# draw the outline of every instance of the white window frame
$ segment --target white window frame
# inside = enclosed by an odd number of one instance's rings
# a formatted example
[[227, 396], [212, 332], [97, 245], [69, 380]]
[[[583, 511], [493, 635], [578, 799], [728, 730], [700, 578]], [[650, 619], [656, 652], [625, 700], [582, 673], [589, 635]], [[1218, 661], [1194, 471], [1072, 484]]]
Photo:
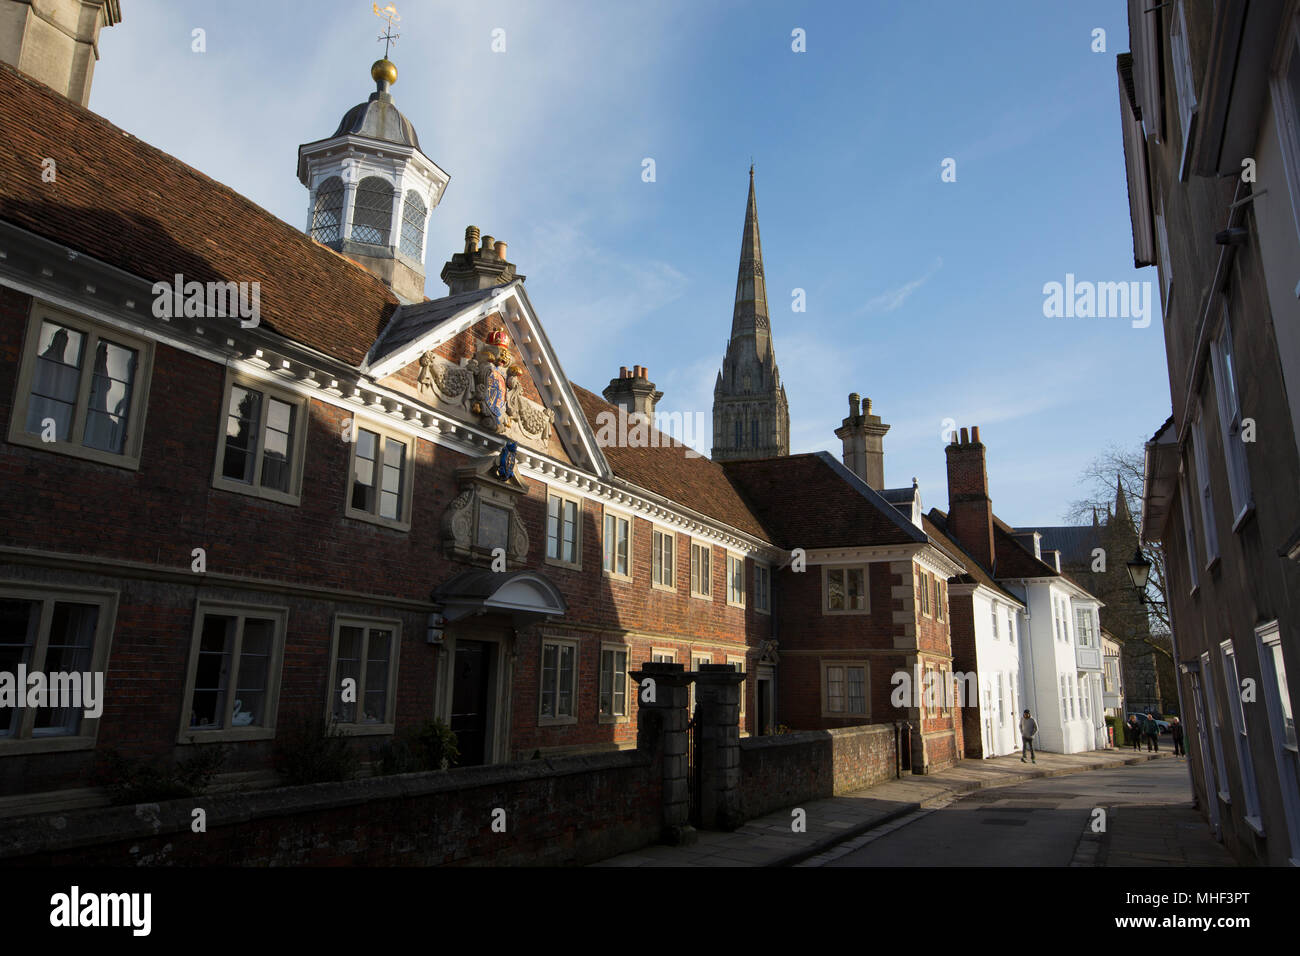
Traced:
[[[288, 607], [202, 600], [196, 603], [188, 657], [186, 681], [177, 739], [178, 743], [203, 743], [211, 741], [237, 741], [274, 739], [275, 733], [289, 613]], [[245, 623], [247, 618], [268, 619], [274, 621], [273, 646], [268, 663], [265, 710], [267, 721], [258, 726], [235, 726], [229, 720], [223, 728], [205, 729], [192, 727], [190, 723], [204, 621], [208, 615], [237, 618], [235, 638], [231, 649], [225, 703], [232, 711], [237, 699], [237, 686]]]
[[1300, 45], [1300, 17], [1293, 3], [1288, 10], [1288, 18], [1281, 31], [1273, 69], [1270, 78], [1270, 89], [1277, 134], [1289, 191], [1295, 229], [1300, 233], [1300, 105], [1292, 96], [1285, 78]]
[[945, 620], [945, 602], [946, 586], [944, 581], [939, 577], [935, 575], [935, 614], [936, 620], [941, 622]]
[[[552, 488], [548, 489], [544, 531], [545, 545], [545, 563], [560, 567], [580, 570], [582, 565], [582, 535], [583, 513], [582, 499]], [[574, 517], [573, 561], [563, 558], [565, 541], [564, 533], [566, 507], [573, 505]], [[556, 519], [555, 554], [551, 549], [551, 500], [559, 501], [559, 511]]]
[[[633, 547], [634, 521], [630, 514], [606, 507], [602, 514], [602, 573], [613, 579], [630, 582], [633, 577]], [[626, 571], [618, 571], [619, 552], [617, 546], [619, 523], [626, 525]], [[611, 519], [613, 521], [614, 545], [612, 552], [608, 546]], [[612, 566], [605, 559], [612, 553], [613, 559]]]
[[691, 540], [691, 570], [690, 593], [692, 597], [712, 600], [712, 588], [713, 548], [709, 542]]
[[1187, 475], [1180, 456], [1179, 492], [1187, 554], [1190, 583], [1189, 593], [1194, 594], [1199, 586], [1199, 553], [1196, 539], [1189, 498], [1190, 489]]
[[[213, 481], [214, 488], [297, 506], [301, 500], [307, 432], [310, 424], [309, 401], [307, 397], [268, 385], [255, 378], [231, 369], [226, 377], [222, 400]], [[223, 472], [232, 391], [236, 387], [259, 393], [261, 397], [256, 447], [253, 466], [254, 482], [248, 483], [225, 476]], [[289, 491], [265, 487], [260, 483], [265, 449], [266, 424], [270, 407], [270, 398], [294, 407], [294, 431], [290, 436]]]
[[652, 526], [651, 535], [651, 587], [658, 590], [676, 591], [676, 534], [658, 526]]
[[1198, 107], [1183, 0], [1176, 0], [1172, 9], [1173, 14], [1169, 28], [1170, 58], [1174, 80], [1176, 104], [1179, 117], [1182, 148], [1180, 155], [1179, 176], [1180, 181], [1186, 181], [1190, 160], [1190, 149], [1195, 131]]
[[[538, 699], [537, 710], [539, 726], [552, 726], [577, 724], [579, 709], [580, 643], [577, 639], [546, 637], [541, 642], [538, 663]], [[556, 651], [555, 684], [553, 690], [554, 714], [547, 714], [544, 709], [544, 698], [545, 662], [546, 647], [553, 645], [559, 648], [568, 647], [572, 649], [573, 661], [571, 683], [569, 688], [572, 714], [560, 714], [560, 702], [562, 671], [560, 664], [562, 649]]]
[[[119, 595], [117, 591], [102, 589], [39, 584], [25, 581], [0, 582], [0, 598], [40, 602], [38, 627], [27, 670], [45, 672], [46, 656], [55, 603], [91, 604], [98, 608], [89, 669], [92, 675], [96, 673], [105, 674], [104, 693], [110, 692], [106, 673], [116, 621]], [[76, 734], [34, 734], [35, 708], [22, 707], [15, 735], [0, 737], [0, 756], [94, 749], [96, 742], [101, 718], [89, 718], [83, 711]]]
[[1206, 551], [1204, 568], [1208, 571], [1219, 560], [1219, 544], [1213, 504], [1213, 491], [1209, 474], [1208, 454], [1200, 414], [1200, 401], [1196, 400], [1190, 438], [1193, 448], [1203, 536]]
[[771, 614], [771, 581], [772, 577], [771, 566], [765, 563], [755, 560], [753, 564], [754, 572], [754, 610], [759, 613]]
[[[597, 714], [599, 723], [627, 723], [629, 719], [629, 704], [632, 698], [630, 680], [628, 675], [631, 650], [627, 644], [603, 642], [600, 648], [600, 654], [597, 684]], [[617, 679], [617, 657], [620, 653], [623, 657], [622, 677], [623, 687], [623, 703], [621, 712], [617, 709], [614, 683]], [[603, 707], [604, 688], [607, 670], [606, 663], [607, 655], [610, 655], [613, 668], [609, 671], [611, 680], [610, 697], [610, 710], [606, 711]]]
[[[869, 565], [865, 563], [856, 564], [830, 565], [822, 565], [822, 580], [821, 584], [822, 598], [821, 602], [823, 615], [871, 615], [870, 578]], [[863, 608], [855, 608], [831, 609], [830, 604], [829, 577], [832, 572], [838, 571], [845, 572], [844, 585], [845, 602], [848, 603], [847, 571], [859, 569], [862, 573]]]
[[[860, 717], [869, 718], [871, 707], [870, 693], [869, 662], [865, 660], [852, 660], [822, 659], [820, 663], [821, 681], [821, 698], [822, 718], [853, 718]], [[851, 668], [862, 670], [863, 703], [861, 712], [849, 710], [850, 703], [849, 686], [849, 672]], [[834, 668], [842, 668], [843, 710], [836, 711], [831, 708], [832, 700], [830, 693], [829, 670]]]
[[[1297, 747], [1294, 710], [1290, 716], [1290, 734], [1287, 733], [1287, 711], [1291, 706], [1289, 695], [1290, 677], [1286, 673], [1277, 671], [1274, 652], [1281, 654], [1283, 650], [1279, 622], [1275, 620], [1259, 625], [1255, 630], [1256, 642], [1262, 671], [1261, 675], [1279, 783], [1290, 842], [1291, 856], [1289, 861], [1292, 866], [1300, 866], [1300, 751]], [[1279, 693], [1281, 686], [1285, 686], [1289, 692], [1286, 696]]]
[[[692, 651], [690, 655], [690, 671], [695, 672], [699, 670], [701, 664], [712, 664], [712, 652], [698, 652]], [[696, 697], [695, 689], [696, 685], [693, 680], [690, 684], [688, 699], [688, 718], [694, 717]]]
[[[345, 517], [409, 533], [411, 525], [417, 443], [414, 437], [388, 427], [384, 423], [354, 415], [350, 432], [347, 478], [345, 484]], [[356, 471], [356, 458], [362, 429], [378, 436], [375, 464], [375, 509], [373, 513], [354, 508], [352, 502]], [[406, 446], [402, 482], [402, 502], [400, 514], [395, 520], [380, 515], [385, 447], [390, 439]]]
[[1222, 751], [1222, 723], [1219, 704], [1216, 693], [1217, 685], [1214, 674], [1211, 653], [1207, 650], [1200, 655], [1201, 668], [1205, 686], [1204, 693], [1208, 713], [1209, 731], [1213, 752], [1216, 788], [1218, 799], [1225, 804], [1231, 804], [1231, 797], [1228, 785], [1227, 774]]
[[1235, 359], [1236, 352], [1232, 337], [1231, 319], [1225, 301], [1222, 312], [1222, 322], [1219, 333], [1211, 342], [1211, 354], [1222, 441], [1233, 513], [1233, 530], [1237, 532], [1254, 506], [1245, 445], [1241, 437], [1242, 415], [1239, 390], [1240, 372]]
[[[741, 728], [743, 733], [746, 699], [749, 682], [747, 677], [740, 685], [739, 706], [739, 716], [741, 719]], [[727, 655], [727, 663], [733, 665], [739, 673], [746, 674], [746, 660], [745, 656]]]
[[[334, 619], [329, 662], [329, 678], [325, 717], [340, 733], [357, 736], [364, 735], [390, 734], [394, 733], [396, 708], [398, 660], [401, 643], [401, 620], [394, 618], [374, 618], [345, 614], [336, 614]], [[361, 628], [364, 633], [362, 651], [356, 689], [356, 714], [361, 715], [367, 685], [371, 631], [386, 630], [391, 632], [385, 699], [385, 718], [380, 722], [352, 721], [346, 722], [335, 719], [333, 710], [335, 695], [341, 690], [338, 680], [338, 658], [341, 630], [345, 627]]]
[[995, 641], [1000, 640], [998, 618], [998, 605], [997, 601], [990, 601], [990, 610], [992, 626], [992, 636]]
[[1233, 727], [1236, 750], [1246, 805], [1245, 821], [1258, 835], [1263, 836], [1264, 832], [1256, 780], [1251, 755], [1244, 709], [1241, 694], [1242, 690], [1233, 641], [1229, 639], [1220, 643], [1220, 662], [1223, 668], [1225, 690], [1229, 703], [1229, 713]]
[[1162, 321], [1169, 313], [1171, 306], [1173, 278], [1169, 248], [1167, 226], [1163, 208], [1163, 200], [1157, 191], [1157, 204], [1154, 216], [1158, 257], [1158, 277], [1161, 284], [1162, 298]]
[[652, 647], [651, 662], [671, 663], [675, 663], [676, 653], [675, 649], [656, 648]]
[[726, 602], [728, 606], [742, 608], [746, 607], [745, 557], [728, 551], [727, 556], [727, 581]]
[[[8, 431], [8, 440], [12, 443], [132, 470], [138, 470], [143, 444], [154, 355], [154, 341], [46, 304], [33, 299], [19, 360], [17, 382]], [[39, 435], [26, 432], [27, 413], [31, 400], [42, 322], [48, 320], [81, 333], [84, 337], [76, 400], [72, 414], [71, 435], [47, 442]], [[86, 420], [89, 413], [89, 396], [93, 382], [95, 346], [101, 338], [117, 345], [135, 350], [138, 355], [128, 415], [127, 434], [122, 454], [88, 447], [83, 444]]]

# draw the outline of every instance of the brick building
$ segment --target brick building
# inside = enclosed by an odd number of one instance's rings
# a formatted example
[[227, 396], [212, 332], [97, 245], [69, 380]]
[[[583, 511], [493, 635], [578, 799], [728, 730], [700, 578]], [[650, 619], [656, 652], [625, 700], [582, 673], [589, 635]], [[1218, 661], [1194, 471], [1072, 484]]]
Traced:
[[[310, 194], [305, 234], [5, 63], [0, 69], [0, 244], [0, 576], [0, 671], [103, 673], [102, 713], [39, 704], [0, 707], [0, 806], [10, 812], [91, 802], [85, 787], [107, 750], [168, 762], [215, 744], [229, 745], [228, 771], [267, 775], [280, 729], [299, 721], [330, 721], [364, 750], [432, 717], [457, 731], [464, 763], [499, 763], [544, 754], [624, 748], [635, 742], [635, 690], [626, 675], [646, 661], [729, 664], [745, 672], [741, 730], [843, 726], [911, 717], [915, 769], [939, 769], [961, 756], [960, 719], [951, 709], [891, 704], [889, 674], [951, 669], [943, 580], [962, 566], [924, 533], [915, 495], [901, 508], [827, 454], [716, 464], [649, 427], [657, 394], [643, 367], [622, 370], [600, 397], [567, 381], [505, 244], [473, 228], [441, 270], [449, 295], [424, 299], [426, 223], [448, 182], [392, 99], [397, 69], [385, 59], [374, 65], [375, 93], [346, 113], [332, 136], [300, 147], [297, 173]], [[793, 549], [804, 549], [807, 571], [794, 570]], [[42, 178], [45, 158], [57, 160], [57, 177]]]

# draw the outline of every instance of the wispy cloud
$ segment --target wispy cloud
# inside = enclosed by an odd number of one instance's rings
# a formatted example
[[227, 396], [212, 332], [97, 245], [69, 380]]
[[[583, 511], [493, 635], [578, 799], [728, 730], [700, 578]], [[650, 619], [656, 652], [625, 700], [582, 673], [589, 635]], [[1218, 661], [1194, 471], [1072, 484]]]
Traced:
[[920, 288], [942, 267], [943, 261], [940, 256], [925, 274], [903, 285], [870, 299], [857, 310], [859, 314], [889, 313], [901, 307], [904, 303], [914, 292]]

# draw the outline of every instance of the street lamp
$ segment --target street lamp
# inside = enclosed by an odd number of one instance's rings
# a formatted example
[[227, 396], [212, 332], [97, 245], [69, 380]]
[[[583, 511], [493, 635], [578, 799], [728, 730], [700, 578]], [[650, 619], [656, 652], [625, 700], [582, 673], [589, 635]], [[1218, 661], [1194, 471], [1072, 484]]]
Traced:
[[1164, 602], [1150, 601], [1147, 596], [1147, 586], [1152, 565], [1142, 552], [1140, 546], [1135, 549], [1133, 557], [1127, 564], [1127, 569], [1131, 582], [1138, 593], [1139, 603], [1144, 604], [1163, 605]]

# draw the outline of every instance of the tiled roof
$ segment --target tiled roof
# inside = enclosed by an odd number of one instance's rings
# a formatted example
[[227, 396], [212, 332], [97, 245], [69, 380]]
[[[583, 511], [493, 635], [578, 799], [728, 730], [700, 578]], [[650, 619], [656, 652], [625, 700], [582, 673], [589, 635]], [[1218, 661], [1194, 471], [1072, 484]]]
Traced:
[[999, 580], [1014, 578], [1029, 578], [1059, 576], [1055, 568], [1036, 558], [1033, 553], [1014, 537], [1015, 531], [995, 517], [994, 522], [994, 547], [995, 565], [994, 572]]
[[1041, 549], [1060, 551], [1062, 565], [1086, 564], [1092, 561], [1092, 550], [1100, 545], [1102, 526], [1079, 525], [1075, 526], [1026, 527], [1016, 529], [1018, 533], [1039, 532]]
[[937, 509], [931, 509], [928, 515], [922, 517], [923, 529], [934, 539], [936, 543], [967, 568], [966, 573], [957, 576], [957, 580], [962, 580], [966, 583], [979, 584], [1002, 594], [1018, 603], [1023, 603], [1021, 599], [1003, 587], [954, 539], [947, 534], [947, 515]]
[[379, 364], [386, 358], [399, 352], [414, 341], [479, 301], [486, 299], [502, 289], [501, 285], [474, 290], [414, 304], [402, 306], [384, 330], [380, 340], [375, 343], [375, 353], [368, 364], [374, 366]]
[[724, 462], [725, 473], [737, 484], [760, 519], [785, 547], [819, 548], [924, 543], [927, 537], [895, 508], [827, 452], [751, 460]]
[[[273, 331], [353, 365], [359, 365], [399, 301], [379, 279], [227, 187], [122, 130], [6, 64], [0, 63], [0, 218], [149, 281], [171, 281], [178, 272], [188, 281], [259, 281], [261, 322]], [[56, 161], [56, 181], [42, 182], [42, 161], [48, 157]]]
[[[693, 452], [689, 455], [686, 446], [651, 428], [652, 442], [650, 447], [605, 446], [601, 449], [617, 476], [635, 485], [766, 541], [775, 541], [730, 481], [720, 465]], [[573, 390], [593, 430], [599, 431], [598, 417], [601, 412], [617, 412], [617, 408], [592, 392], [574, 385]]]

